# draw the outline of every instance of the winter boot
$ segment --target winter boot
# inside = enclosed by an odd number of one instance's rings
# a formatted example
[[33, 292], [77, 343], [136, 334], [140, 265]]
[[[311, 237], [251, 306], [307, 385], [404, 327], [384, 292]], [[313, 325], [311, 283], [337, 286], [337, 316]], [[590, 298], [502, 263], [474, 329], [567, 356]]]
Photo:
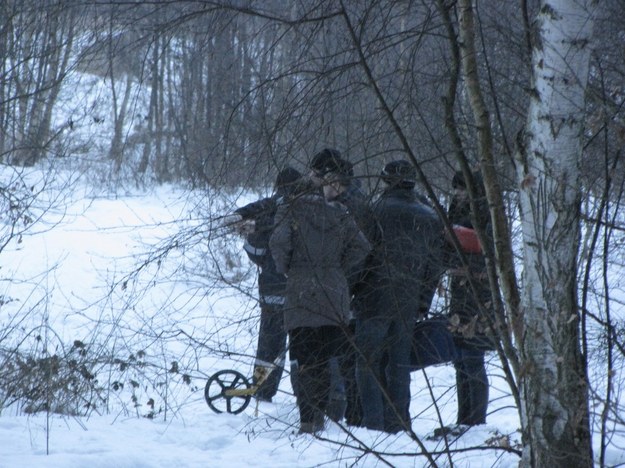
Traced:
[[304, 422], [300, 423], [299, 434], [315, 434], [319, 432], [323, 431], [325, 425], [324, 416], [322, 412], [316, 412], [314, 416], [314, 420], [311, 422]]

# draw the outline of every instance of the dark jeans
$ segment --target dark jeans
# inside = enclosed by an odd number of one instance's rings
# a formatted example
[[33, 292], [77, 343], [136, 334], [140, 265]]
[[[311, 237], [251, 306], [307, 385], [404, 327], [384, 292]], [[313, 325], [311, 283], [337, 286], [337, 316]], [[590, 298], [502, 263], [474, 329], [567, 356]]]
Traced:
[[345, 381], [341, 372], [339, 357], [335, 356], [329, 359], [330, 383], [330, 388], [326, 413], [331, 419], [338, 422], [343, 419], [346, 408], [346, 396]]
[[485, 365], [485, 352], [481, 350], [463, 347], [457, 347], [458, 356], [458, 360], [454, 362], [456, 373], [458, 408], [457, 423], [467, 425], [476, 425], [485, 423], [489, 397], [489, 385]]
[[410, 428], [409, 406], [410, 402], [410, 358], [412, 338], [412, 325], [400, 320], [377, 318], [358, 321], [356, 325], [356, 343], [358, 355], [356, 374], [362, 409], [362, 425], [368, 428], [393, 433]]
[[[259, 332], [255, 366], [268, 367], [272, 367], [274, 362], [279, 356], [284, 355], [286, 348], [286, 339], [287, 335], [283, 325], [283, 306], [275, 305], [270, 305], [261, 303], [260, 327]], [[267, 379], [257, 391], [256, 396], [263, 399], [272, 399], [276, 394], [279, 386], [283, 371], [282, 365], [273, 370]]]
[[331, 388], [327, 410], [327, 415], [333, 420], [338, 422], [345, 418], [345, 424], [353, 426], [360, 426], [362, 422], [362, 412], [357, 383], [356, 378], [356, 359], [357, 355], [354, 341], [355, 335], [355, 323], [352, 321], [349, 326], [345, 328], [345, 340], [341, 345], [339, 351], [339, 355], [330, 359]]
[[357, 361], [357, 351], [355, 345], [355, 321], [352, 321], [347, 329], [347, 340], [342, 350], [338, 359], [344, 383], [344, 390], [346, 402], [345, 418], [347, 425], [358, 426], [362, 424], [362, 410], [356, 375]]
[[297, 362], [298, 382], [297, 402], [300, 414], [300, 423], [311, 423], [317, 420], [315, 416], [325, 412], [328, 402], [331, 386], [330, 359], [339, 356], [345, 346], [346, 338], [345, 332], [341, 327], [333, 326], [323, 326], [314, 328], [304, 327], [294, 329], [289, 332], [290, 344], [290, 359]]

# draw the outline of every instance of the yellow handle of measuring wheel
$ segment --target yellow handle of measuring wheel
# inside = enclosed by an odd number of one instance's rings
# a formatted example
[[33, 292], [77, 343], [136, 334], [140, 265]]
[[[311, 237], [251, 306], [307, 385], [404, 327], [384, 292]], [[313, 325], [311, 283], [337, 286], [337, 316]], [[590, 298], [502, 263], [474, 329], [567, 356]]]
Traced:
[[257, 392], [258, 386], [254, 385], [249, 388], [241, 389], [229, 389], [224, 391], [224, 395], [229, 397], [236, 396], [244, 396], [253, 395]]

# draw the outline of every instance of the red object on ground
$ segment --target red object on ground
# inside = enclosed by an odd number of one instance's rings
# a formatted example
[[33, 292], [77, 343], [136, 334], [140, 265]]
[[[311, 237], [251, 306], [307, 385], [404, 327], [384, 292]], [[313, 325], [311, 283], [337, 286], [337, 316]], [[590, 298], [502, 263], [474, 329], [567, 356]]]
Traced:
[[[468, 253], [475, 254], [482, 253], [482, 247], [476, 232], [474, 229], [468, 228], [461, 226], [457, 225], [453, 225], [453, 230], [462, 248], [463, 252]], [[450, 242], [452, 241], [448, 239]]]

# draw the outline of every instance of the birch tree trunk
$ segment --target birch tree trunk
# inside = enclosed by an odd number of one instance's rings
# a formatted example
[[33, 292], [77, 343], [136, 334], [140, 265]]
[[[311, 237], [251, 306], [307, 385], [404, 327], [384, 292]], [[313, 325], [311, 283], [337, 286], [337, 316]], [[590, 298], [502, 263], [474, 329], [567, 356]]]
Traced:
[[519, 153], [518, 176], [520, 195], [524, 250], [522, 304], [524, 327], [521, 385], [523, 406], [521, 413], [524, 436], [524, 450], [521, 465], [529, 467], [592, 467], [592, 453], [588, 413], [588, 384], [585, 361], [580, 349], [580, 325], [576, 282], [577, 260], [580, 232], [580, 176], [582, 121], [585, 93], [589, 68], [593, 0], [541, 0], [532, 55], [533, 88], [526, 126], [525, 145]]

